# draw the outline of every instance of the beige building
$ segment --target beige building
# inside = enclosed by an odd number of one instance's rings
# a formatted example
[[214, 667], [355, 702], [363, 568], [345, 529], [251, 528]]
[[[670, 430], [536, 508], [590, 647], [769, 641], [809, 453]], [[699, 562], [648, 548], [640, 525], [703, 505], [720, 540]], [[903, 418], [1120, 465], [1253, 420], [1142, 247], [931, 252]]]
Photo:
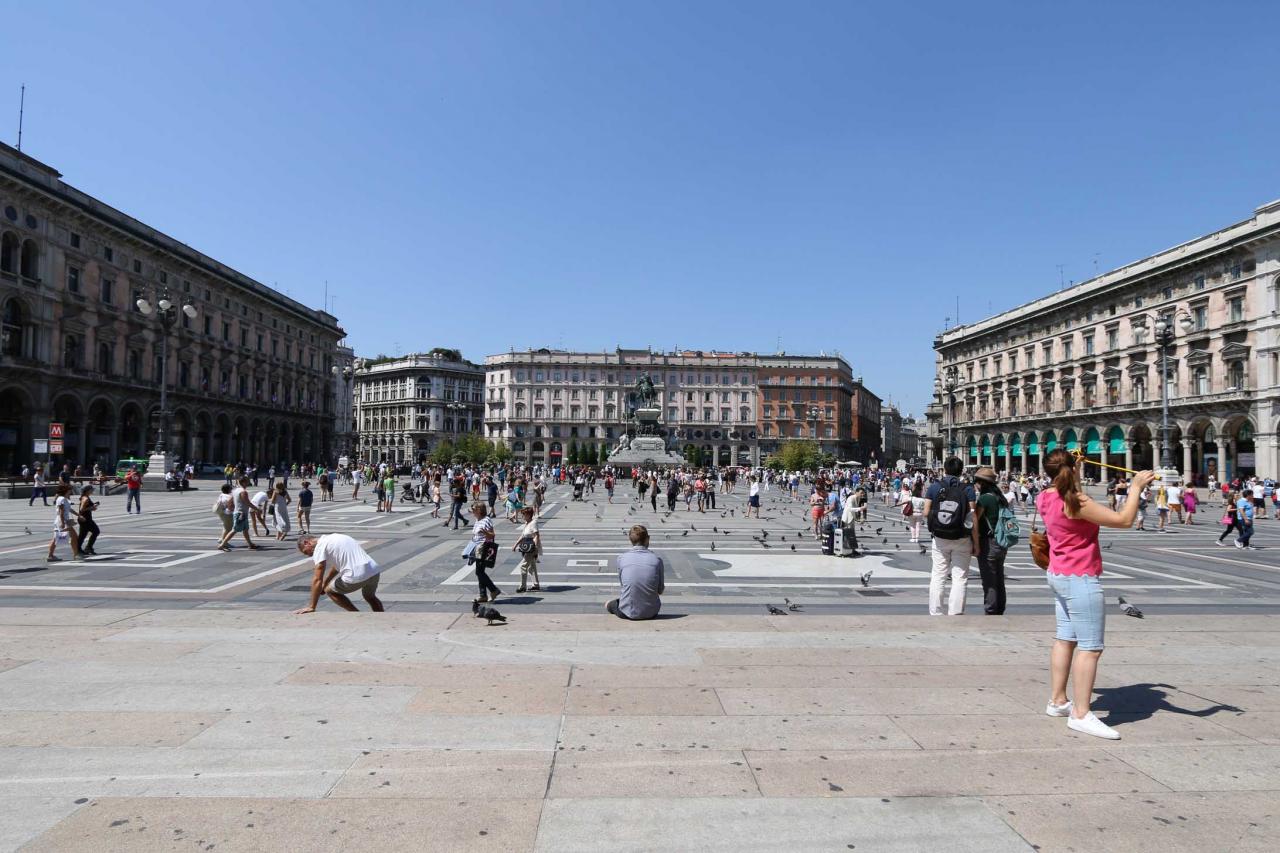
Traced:
[[121, 456], [147, 457], [158, 436], [162, 380], [167, 394], [167, 449], [184, 461], [276, 463], [331, 458], [334, 411], [332, 372], [337, 343], [344, 335], [333, 316], [295, 301], [65, 183], [55, 169], [0, 143], [0, 474], [33, 460], [33, 440], [47, 438], [51, 421], [64, 425], [63, 453], [51, 455], [55, 465], [99, 462], [111, 470]]
[[1039, 471], [1041, 458], [1055, 447], [1077, 448], [1094, 460], [1139, 469], [1160, 465], [1162, 432], [1160, 364], [1164, 343], [1168, 350], [1169, 449], [1174, 467], [1202, 482], [1209, 476], [1280, 475], [1277, 421], [1280, 410], [1280, 201], [1259, 207], [1250, 218], [977, 323], [951, 329], [936, 337], [936, 401], [928, 416], [936, 431], [934, 453], [956, 452], [970, 464], [992, 464], [1001, 470]]
[[593, 353], [538, 349], [492, 355], [486, 358], [485, 425], [488, 439], [504, 441], [518, 462], [551, 464], [567, 460], [572, 445], [597, 451], [614, 447], [626, 431], [630, 399], [639, 378], [647, 373], [658, 392], [668, 447], [681, 454], [688, 445], [697, 446], [708, 464], [757, 464], [760, 458], [757, 431], [757, 358], [752, 354], [699, 351], [659, 352], [621, 349]]
[[354, 415], [358, 439], [356, 454], [363, 461], [408, 464], [423, 460], [445, 440], [455, 441], [463, 435], [480, 433], [483, 413], [484, 368], [464, 359], [455, 350], [435, 349], [428, 353], [356, 360], [354, 391]]

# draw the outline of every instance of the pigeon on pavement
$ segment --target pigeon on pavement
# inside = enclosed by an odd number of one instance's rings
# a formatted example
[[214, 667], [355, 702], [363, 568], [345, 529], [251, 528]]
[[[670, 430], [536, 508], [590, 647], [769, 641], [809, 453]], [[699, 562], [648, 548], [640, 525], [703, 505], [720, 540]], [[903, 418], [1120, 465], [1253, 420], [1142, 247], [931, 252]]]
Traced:
[[873, 570], [868, 570], [860, 576], [860, 580], [863, 587], [869, 587], [871, 578], [873, 574]]
[[1141, 619], [1144, 618], [1143, 612], [1138, 608], [1125, 600], [1124, 596], [1119, 596], [1118, 601], [1121, 611], [1127, 616]]
[[779, 609], [772, 605], [767, 605], [768, 611], [770, 615], [788, 615], [786, 611]]

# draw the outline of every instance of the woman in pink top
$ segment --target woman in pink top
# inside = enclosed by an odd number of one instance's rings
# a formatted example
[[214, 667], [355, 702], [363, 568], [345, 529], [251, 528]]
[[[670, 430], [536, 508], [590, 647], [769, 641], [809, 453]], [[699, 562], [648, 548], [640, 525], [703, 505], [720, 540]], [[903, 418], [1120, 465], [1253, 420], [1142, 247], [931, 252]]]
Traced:
[[[1050, 547], [1050, 565], [1046, 576], [1055, 598], [1057, 631], [1051, 654], [1051, 697], [1045, 712], [1052, 717], [1068, 717], [1069, 729], [1104, 738], [1119, 739], [1119, 734], [1096, 717], [1089, 709], [1099, 660], [1104, 647], [1105, 600], [1099, 580], [1103, 565], [1098, 537], [1100, 526], [1124, 529], [1131, 527], [1138, 511], [1138, 501], [1129, 500], [1116, 512], [1091, 500], [1080, 488], [1075, 457], [1060, 448], [1049, 454], [1043, 465], [1052, 482], [1037, 498], [1037, 509], [1043, 518]], [[1130, 487], [1138, 494], [1155, 478], [1151, 470], [1134, 474]], [[1067, 698], [1066, 690], [1069, 673], [1073, 683], [1074, 702]]]

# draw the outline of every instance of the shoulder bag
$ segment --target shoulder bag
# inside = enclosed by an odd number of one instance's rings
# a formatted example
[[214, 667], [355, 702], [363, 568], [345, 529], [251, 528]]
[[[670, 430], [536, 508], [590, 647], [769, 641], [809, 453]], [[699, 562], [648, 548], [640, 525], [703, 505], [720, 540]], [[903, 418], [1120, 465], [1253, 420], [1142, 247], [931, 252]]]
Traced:
[[1047, 532], [1039, 532], [1036, 527], [1036, 519], [1038, 512], [1038, 505], [1034, 508], [1029, 539], [1029, 545], [1034, 562], [1043, 570], [1047, 570], [1050, 565], [1050, 552]]

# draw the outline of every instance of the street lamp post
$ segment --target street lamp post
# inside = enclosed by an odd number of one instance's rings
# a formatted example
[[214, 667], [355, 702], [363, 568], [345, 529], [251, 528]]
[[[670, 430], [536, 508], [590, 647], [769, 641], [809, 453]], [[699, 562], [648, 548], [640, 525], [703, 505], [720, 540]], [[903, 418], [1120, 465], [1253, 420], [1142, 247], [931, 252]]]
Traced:
[[[333, 364], [331, 370], [333, 377], [342, 379], [344, 386], [341, 399], [346, 400], [350, 397], [349, 389], [354, 373], [352, 366], [347, 365], [340, 368]], [[344, 430], [342, 435], [346, 436], [338, 449], [340, 455], [351, 455], [350, 440], [350, 430]], [[339, 413], [336, 409], [341, 407], [335, 406], [335, 422]]]
[[957, 368], [953, 365], [946, 369], [943, 379], [935, 379], [935, 391], [944, 402], [946, 419], [945, 434], [947, 446], [944, 450], [943, 456], [944, 460], [951, 453], [955, 453], [954, 436], [954, 392], [958, 384], [958, 373]]
[[[1174, 317], [1167, 319], [1161, 317], [1154, 325], [1154, 340], [1160, 350], [1161, 396], [1162, 407], [1160, 477], [1165, 482], [1177, 482], [1179, 474], [1173, 465], [1169, 434], [1168, 363], [1169, 351], [1174, 348], [1176, 335]], [[1192, 329], [1194, 322], [1187, 311], [1178, 311], [1176, 325], [1180, 326], [1185, 334]]]
[[171, 301], [167, 286], [156, 291], [156, 301], [154, 305], [145, 298], [136, 299], [135, 306], [141, 314], [148, 317], [154, 316], [160, 328], [160, 408], [158, 415], [156, 442], [149, 461], [145, 477], [150, 480], [163, 479], [170, 466], [170, 456], [166, 448], [169, 413], [167, 406], [167, 341], [169, 333], [176, 322], [179, 310], [189, 319], [195, 318], [199, 312], [191, 303], [184, 303], [180, 309]]
[[820, 410], [816, 407], [810, 407], [807, 412], [807, 419], [811, 424], [812, 434], [819, 453], [821, 453], [822, 448], [818, 431], [818, 423], [820, 416]]

